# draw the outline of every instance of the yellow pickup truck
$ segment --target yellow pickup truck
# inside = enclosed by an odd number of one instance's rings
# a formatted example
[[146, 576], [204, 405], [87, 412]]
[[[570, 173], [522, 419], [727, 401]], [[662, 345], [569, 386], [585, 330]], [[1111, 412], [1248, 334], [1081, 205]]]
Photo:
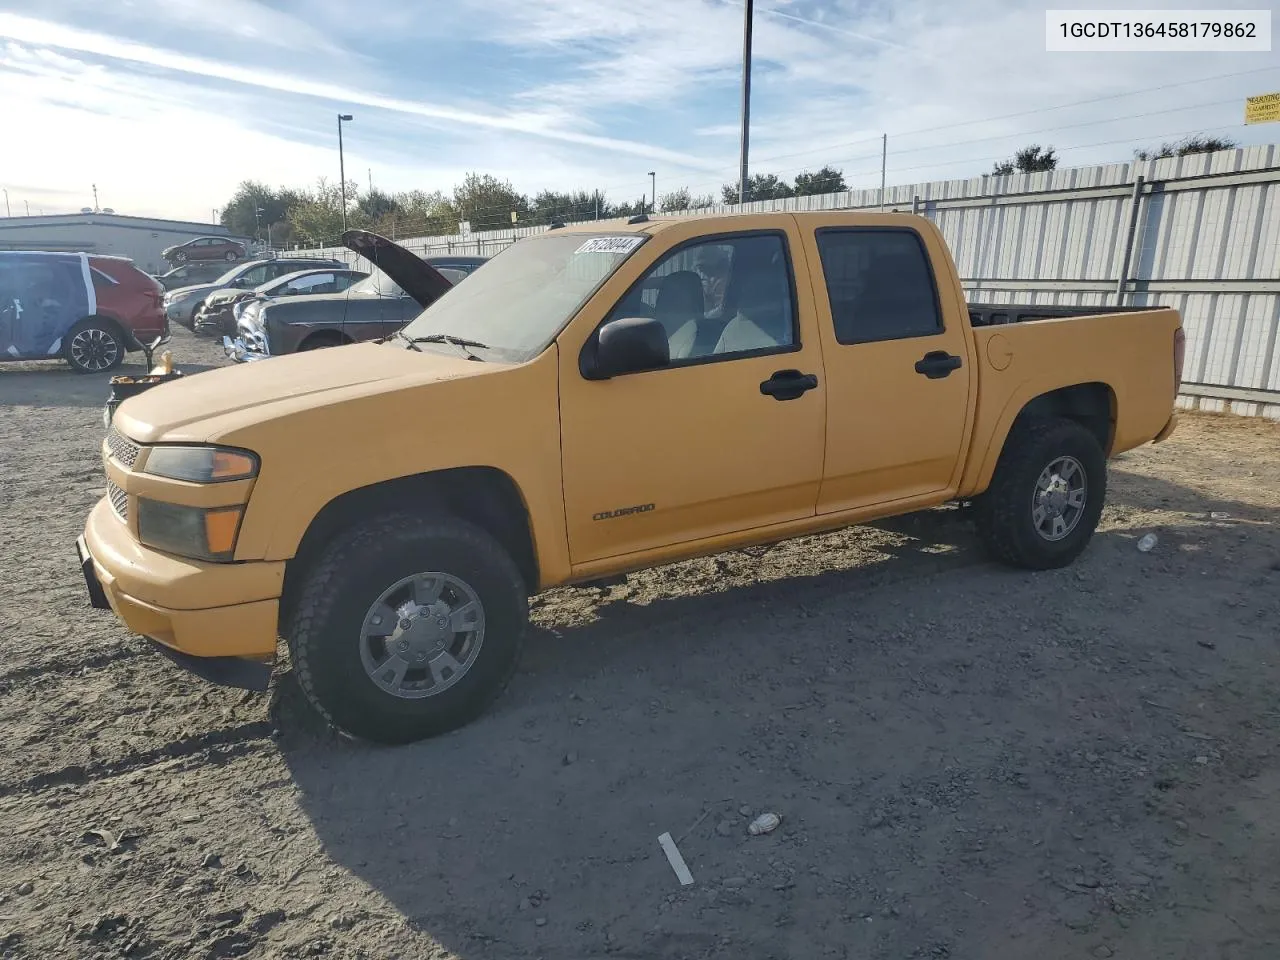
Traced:
[[825, 212], [646, 218], [554, 228], [509, 247], [385, 339], [183, 377], [123, 402], [103, 444], [107, 489], [77, 544], [91, 599], [185, 666], [216, 682], [262, 688], [283, 636], [302, 690], [328, 722], [351, 735], [393, 744], [458, 728], [485, 710], [516, 671], [531, 594], [705, 554], [833, 529], [959, 500], [970, 501], [982, 539], [996, 559], [1032, 570], [1065, 566], [1087, 546], [1104, 504], [1107, 457], [1167, 437], [1174, 428], [1184, 341], [1179, 316], [1167, 308], [1103, 312], [970, 308], [944, 240], [930, 221], [909, 215]]

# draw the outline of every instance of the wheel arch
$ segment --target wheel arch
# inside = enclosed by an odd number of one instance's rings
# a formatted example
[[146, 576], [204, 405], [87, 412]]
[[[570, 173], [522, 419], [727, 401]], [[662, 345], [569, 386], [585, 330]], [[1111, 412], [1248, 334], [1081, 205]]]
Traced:
[[370, 515], [399, 511], [443, 512], [472, 523], [489, 533], [506, 549], [521, 572], [528, 593], [538, 590], [540, 575], [528, 506], [514, 478], [496, 467], [469, 466], [400, 477], [351, 490], [330, 500], [310, 522], [292, 558], [287, 561], [280, 605], [280, 628], [284, 632], [311, 564], [333, 538]]
[[326, 343], [336, 346], [347, 345], [355, 342], [351, 337], [339, 330], [330, 328], [313, 331], [307, 334], [303, 339], [299, 341], [295, 351], [299, 351], [316, 348], [319, 344]]
[[1058, 387], [1028, 398], [1019, 404], [1016, 399], [1009, 404], [999, 420], [978, 472], [966, 486], [977, 492], [985, 490], [990, 483], [1000, 456], [1015, 428], [1026, 422], [1060, 417], [1080, 423], [1095, 437], [1105, 456], [1109, 457], [1114, 442], [1118, 412], [1118, 403], [1115, 390], [1110, 384], [1100, 381], [1088, 381]]

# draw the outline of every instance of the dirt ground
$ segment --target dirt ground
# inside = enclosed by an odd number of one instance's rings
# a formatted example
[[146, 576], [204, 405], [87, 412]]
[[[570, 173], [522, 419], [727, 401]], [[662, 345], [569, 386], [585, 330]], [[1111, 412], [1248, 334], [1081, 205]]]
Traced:
[[[105, 378], [82, 378], [57, 365], [0, 365], [0, 531], [0, 631], [6, 655], [0, 669], [0, 956], [19, 958], [745, 958], [1269, 958], [1280, 956], [1280, 650], [1280, 423], [1189, 415], [1171, 441], [1117, 459], [1102, 529], [1078, 565], [1038, 576], [1007, 571], [983, 560], [959, 510], [941, 510], [879, 526], [787, 543], [759, 558], [736, 553], [632, 575], [623, 587], [555, 591], [535, 600], [535, 631], [512, 687], [483, 720], [443, 739], [390, 750], [337, 740], [312, 718], [286, 669], [266, 695], [216, 688], [185, 674], [88, 605], [72, 543], [103, 483], [99, 454]], [[219, 351], [180, 330], [173, 349], [187, 371], [217, 364]], [[682, 888], [656, 842], [663, 831], [675, 836], [696, 882]], [[783, 818], [772, 835], [748, 836], [748, 820], [768, 810]], [[1150, 554], [1135, 549], [1147, 531], [1160, 539]]]

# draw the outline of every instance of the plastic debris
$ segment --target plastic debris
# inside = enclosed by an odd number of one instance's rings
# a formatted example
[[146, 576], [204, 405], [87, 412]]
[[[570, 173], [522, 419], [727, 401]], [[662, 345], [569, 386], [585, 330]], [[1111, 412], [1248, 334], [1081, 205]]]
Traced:
[[1231, 514], [1226, 512], [1214, 511], [1209, 514], [1211, 520], [1226, 520], [1231, 518]]
[[658, 841], [666, 856], [681, 885], [690, 885], [694, 882], [688, 867], [669, 832], [660, 835]]
[[748, 827], [748, 831], [751, 835], [755, 836], [767, 834], [773, 831], [780, 825], [781, 819], [777, 814], [771, 812], [762, 814], [752, 821]]
[[1151, 552], [1158, 542], [1156, 534], [1148, 533], [1141, 538], [1137, 544], [1137, 548], [1140, 552], [1147, 553]]

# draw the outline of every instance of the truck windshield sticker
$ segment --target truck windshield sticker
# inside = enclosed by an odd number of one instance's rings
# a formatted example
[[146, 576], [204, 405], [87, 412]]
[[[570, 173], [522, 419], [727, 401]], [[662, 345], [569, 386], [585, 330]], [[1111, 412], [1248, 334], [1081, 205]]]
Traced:
[[643, 242], [644, 236], [616, 236], [612, 237], [598, 237], [587, 240], [575, 250], [575, 254], [596, 252], [618, 254], [628, 253]]

